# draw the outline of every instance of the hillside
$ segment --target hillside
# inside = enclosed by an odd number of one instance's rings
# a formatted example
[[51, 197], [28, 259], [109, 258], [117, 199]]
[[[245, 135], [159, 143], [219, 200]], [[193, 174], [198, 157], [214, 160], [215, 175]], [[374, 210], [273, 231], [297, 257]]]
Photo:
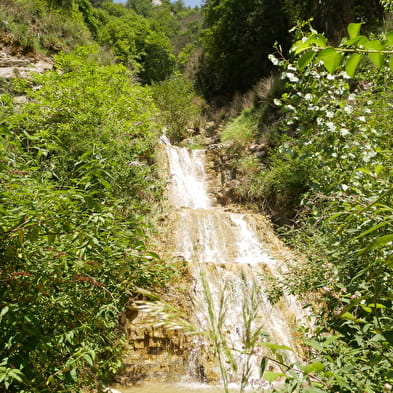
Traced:
[[[392, 1], [385, 0], [322, 1], [310, 7], [308, 1], [206, 0], [202, 11], [185, 7], [181, 1], [153, 6], [149, 0], [130, 0], [123, 6], [108, 0], [3, 0], [0, 5], [0, 176], [0, 322], [0, 391], [26, 393], [102, 391], [120, 368], [125, 336], [120, 323], [130, 306], [130, 299], [148, 291], [164, 293], [187, 272], [170, 259], [157, 254], [152, 240], [158, 230], [157, 221], [166, 222], [161, 212], [167, 180], [162, 178], [156, 155], [157, 142], [164, 129], [171, 142], [192, 149], [205, 148], [220, 185], [214, 195], [222, 206], [235, 203], [252, 212], [268, 214], [282, 240], [305, 259], [304, 265], [290, 265], [285, 273], [273, 281], [269, 297], [279, 300], [283, 293], [314, 300], [308, 308], [315, 318], [315, 329], [302, 332], [306, 357], [303, 364], [286, 364], [273, 344], [271, 357], [261, 357], [259, 381], [282, 381], [276, 392], [378, 393], [392, 390], [393, 340], [392, 288], [393, 158], [392, 120], [393, 74]], [[281, 367], [279, 374], [269, 369], [271, 361]]]

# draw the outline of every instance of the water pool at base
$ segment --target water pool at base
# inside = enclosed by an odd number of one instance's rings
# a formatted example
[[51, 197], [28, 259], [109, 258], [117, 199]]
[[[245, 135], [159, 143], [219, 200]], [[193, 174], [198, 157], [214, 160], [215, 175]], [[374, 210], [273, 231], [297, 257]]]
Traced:
[[[113, 388], [122, 393], [223, 393], [224, 391], [223, 387], [217, 386], [213, 386], [204, 384], [196, 383], [186, 383], [168, 384], [148, 383], [144, 383], [139, 385], [139, 384], [132, 387], [127, 387], [115, 385]], [[239, 387], [230, 390], [231, 393], [235, 393], [239, 391]]]

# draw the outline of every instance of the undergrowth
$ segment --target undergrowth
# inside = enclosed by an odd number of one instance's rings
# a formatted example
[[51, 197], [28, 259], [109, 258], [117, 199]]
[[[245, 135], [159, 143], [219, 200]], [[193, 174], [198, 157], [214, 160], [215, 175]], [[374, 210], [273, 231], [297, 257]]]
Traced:
[[72, 54], [56, 56], [56, 70], [37, 75], [32, 82], [18, 82], [30, 100], [24, 105], [14, 105], [10, 96], [1, 94], [0, 151], [0, 261], [0, 317], [1, 323], [0, 346], [0, 390], [11, 392], [81, 392], [83, 386], [100, 391], [121, 365], [121, 355], [124, 339], [119, 327], [119, 317], [130, 297], [141, 288], [152, 289], [166, 284], [173, 272], [147, 244], [145, 218], [161, 196], [162, 186], [155, 169], [154, 150], [158, 135], [155, 120], [157, 113], [148, 89], [133, 82], [130, 73], [121, 65], [102, 66], [97, 63], [97, 49], [82, 47]]
[[91, 40], [90, 32], [84, 23], [82, 14], [77, 11], [73, 13], [60, 9], [56, 9], [50, 8], [46, 2], [42, 0], [3, 0], [0, 5], [0, 31], [2, 41], [11, 46], [17, 51], [48, 54], [55, 53], [61, 50], [74, 48], [78, 45], [88, 44]]
[[[373, 392], [390, 391], [393, 380], [391, 369], [393, 362], [393, 320], [392, 307], [393, 295], [390, 283], [392, 279], [392, 221], [393, 147], [391, 135], [393, 83], [387, 63], [378, 70], [363, 62], [355, 79], [350, 79], [345, 73], [329, 74], [318, 64], [300, 69], [288, 61], [271, 57], [272, 61], [281, 67], [281, 77], [286, 89], [283, 94], [272, 99], [272, 107], [277, 114], [275, 122], [279, 142], [269, 147], [267, 156], [259, 157], [250, 150], [250, 144], [260, 143], [260, 135], [239, 150], [235, 159], [240, 186], [238, 191], [240, 200], [250, 201], [271, 214], [276, 223], [281, 225], [280, 231], [283, 237], [307, 258], [307, 264], [292, 267], [281, 285], [299, 296], [311, 292], [320, 302], [315, 312], [317, 322], [312, 337], [307, 343], [310, 349], [310, 361], [318, 365], [312, 374], [318, 378], [310, 382], [313, 387], [305, 388], [300, 380], [284, 387], [280, 391], [345, 392]], [[250, 131], [248, 126], [230, 137], [233, 141]]]

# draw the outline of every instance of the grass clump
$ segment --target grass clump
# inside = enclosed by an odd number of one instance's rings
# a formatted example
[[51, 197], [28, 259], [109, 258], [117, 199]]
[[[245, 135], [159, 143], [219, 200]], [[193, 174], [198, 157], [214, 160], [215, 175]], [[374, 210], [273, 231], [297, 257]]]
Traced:
[[239, 147], [243, 147], [251, 143], [254, 139], [258, 131], [258, 116], [256, 111], [252, 109], [248, 109], [244, 111], [237, 117], [234, 120], [230, 121], [220, 133], [220, 138], [222, 142], [231, 142], [235, 145]]

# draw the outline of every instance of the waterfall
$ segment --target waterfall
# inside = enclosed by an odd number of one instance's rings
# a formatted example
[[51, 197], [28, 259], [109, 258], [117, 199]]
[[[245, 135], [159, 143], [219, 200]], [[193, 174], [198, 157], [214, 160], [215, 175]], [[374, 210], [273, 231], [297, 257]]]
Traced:
[[[188, 262], [195, 281], [195, 307], [194, 314], [195, 322], [210, 336], [220, 335], [220, 339], [216, 341], [216, 350], [221, 351], [221, 377], [226, 378], [226, 383], [233, 382], [245, 385], [251, 381], [259, 381], [259, 365], [268, 346], [262, 343], [274, 343], [292, 348], [294, 352], [287, 350], [281, 351], [285, 360], [293, 363], [296, 359], [295, 353], [297, 346], [293, 331], [304, 314], [303, 310], [294, 297], [285, 295], [275, 304], [271, 304], [265, 285], [267, 279], [273, 279], [281, 276], [285, 270], [285, 263], [272, 257], [264, 245], [258, 227], [258, 216], [248, 213], [241, 214], [228, 211], [214, 204], [209, 196], [208, 182], [205, 170], [205, 150], [192, 150], [166, 144], [165, 148], [169, 162], [170, 178], [169, 198], [176, 215], [174, 235], [175, 253]], [[202, 370], [207, 375], [206, 364], [197, 356], [193, 356], [194, 369]], [[201, 348], [196, 347], [193, 353], [202, 356], [204, 340], [196, 340]]]

